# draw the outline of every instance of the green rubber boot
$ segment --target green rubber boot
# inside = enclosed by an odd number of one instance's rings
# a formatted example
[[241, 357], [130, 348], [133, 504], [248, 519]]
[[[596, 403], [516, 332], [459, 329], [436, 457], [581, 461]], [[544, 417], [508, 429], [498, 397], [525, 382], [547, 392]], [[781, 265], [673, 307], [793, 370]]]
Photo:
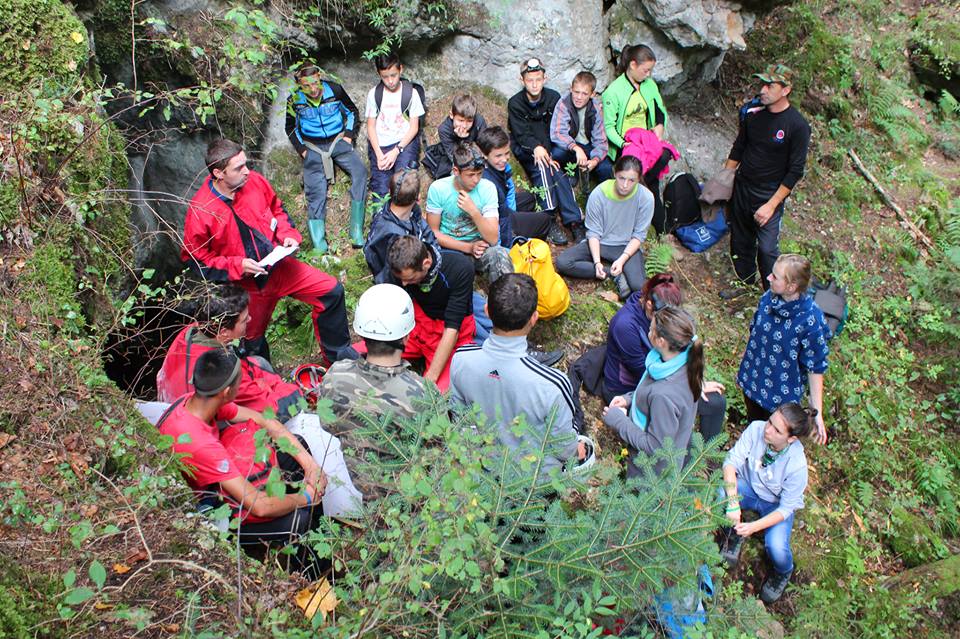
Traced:
[[364, 224], [365, 206], [363, 201], [351, 201], [350, 226], [350, 238], [353, 248], [361, 248], [364, 244], [363, 226]]
[[322, 254], [328, 252], [328, 246], [325, 237], [325, 220], [320, 220], [310, 219], [308, 222], [309, 233], [315, 250]]

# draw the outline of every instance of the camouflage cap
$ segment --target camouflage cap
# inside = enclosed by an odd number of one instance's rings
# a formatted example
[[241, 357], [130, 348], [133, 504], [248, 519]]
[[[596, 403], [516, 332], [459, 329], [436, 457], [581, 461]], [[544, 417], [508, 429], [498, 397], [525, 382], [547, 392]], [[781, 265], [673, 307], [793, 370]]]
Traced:
[[772, 64], [767, 67], [763, 73], [756, 73], [752, 76], [760, 79], [765, 83], [771, 83], [775, 82], [787, 86], [791, 86], [794, 73], [792, 69], [782, 64]]

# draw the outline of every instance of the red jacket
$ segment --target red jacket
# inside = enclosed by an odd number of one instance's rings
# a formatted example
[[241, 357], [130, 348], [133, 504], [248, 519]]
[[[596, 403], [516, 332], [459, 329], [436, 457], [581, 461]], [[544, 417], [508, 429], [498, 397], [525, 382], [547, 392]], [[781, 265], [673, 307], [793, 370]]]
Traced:
[[[247, 182], [235, 193], [232, 201], [215, 192], [210, 175], [193, 197], [186, 214], [181, 259], [197, 270], [204, 279], [215, 281], [237, 281], [243, 279], [241, 262], [245, 257], [259, 261], [289, 237], [301, 243], [302, 237], [294, 227], [275, 192], [267, 180], [256, 171], [250, 171]], [[255, 278], [261, 288], [266, 282], [266, 277]]]
[[[174, 340], [168, 351], [156, 380], [159, 401], [170, 402], [195, 390], [190, 382], [197, 359], [205, 352], [222, 346], [215, 340], [204, 336], [197, 328], [197, 324], [191, 324], [183, 329]], [[299, 386], [288, 382], [276, 374], [261, 368], [245, 356], [241, 361], [241, 383], [237, 397], [232, 401], [236, 404], [261, 413], [267, 407], [272, 409], [280, 421], [288, 419], [287, 408], [299, 403], [300, 395]]]

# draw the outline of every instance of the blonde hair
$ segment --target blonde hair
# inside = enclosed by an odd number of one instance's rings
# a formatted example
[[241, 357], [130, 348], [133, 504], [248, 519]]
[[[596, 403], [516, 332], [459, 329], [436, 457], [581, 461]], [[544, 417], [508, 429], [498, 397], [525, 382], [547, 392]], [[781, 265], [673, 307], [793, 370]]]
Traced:
[[796, 286], [799, 293], [803, 293], [809, 288], [811, 277], [811, 263], [806, 257], [796, 254], [783, 254], [777, 260], [775, 264], [782, 264], [784, 271], [784, 278], [788, 284]]

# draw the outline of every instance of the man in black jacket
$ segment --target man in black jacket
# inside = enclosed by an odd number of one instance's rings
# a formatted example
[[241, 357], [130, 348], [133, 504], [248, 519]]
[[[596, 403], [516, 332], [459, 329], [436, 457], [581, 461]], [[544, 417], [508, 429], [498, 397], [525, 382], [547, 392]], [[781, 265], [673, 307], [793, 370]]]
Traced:
[[[508, 105], [508, 123], [511, 140], [511, 149], [537, 190], [538, 201], [544, 210], [559, 210], [561, 222], [571, 231], [575, 242], [582, 241], [585, 237], [582, 212], [576, 200], [570, 183], [559, 164], [551, 156], [550, 124], [554, 110], [560, 98], [558, 91], [544, 87], [545, 69], [539, 58], [530, 58], [521, 64], [521, 79], [525, 88], [510, 98]], [[558, 227], [553, 227], [549, 238], [552, 243], [563, 245], [568, 241], [564, 232]]]
[[[753, 74], [764, 83], [760, 93], [760, 105], [747, 110], [740, 122], [738, 134], [724, 167], [737, 170], [730, 207], [731, 227], [730, 250], [737, 276], [742, 282], [755, 284], [758, 264], [764, 290], [769, 287], [768, 278], [779, 255], [779, 234], [784, 208], [784, 201], [803, 175], [811, 132], [809, 124], [789, 102], [793, 72], [786, 65], [769, 65], [764, 73]], [[721, 297], [728, 299], [744, 289], [721, 292]]]

